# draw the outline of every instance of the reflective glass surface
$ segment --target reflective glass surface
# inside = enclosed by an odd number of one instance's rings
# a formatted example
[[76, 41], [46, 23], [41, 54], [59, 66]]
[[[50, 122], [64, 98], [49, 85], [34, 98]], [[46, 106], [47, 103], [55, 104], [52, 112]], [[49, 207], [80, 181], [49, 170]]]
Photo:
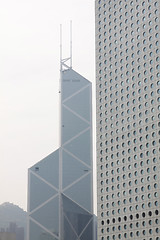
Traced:
[[93, 221], [90, 222], [90, 223], [83, 233], [80, 238], [80, 240], [86, 240], [93, 239]]
[[91, 206], [92, 199], [91, 192], [91, 176], [89, 173], [88, 175], [75, 184], [65, 191], [64, 192], [65, 195], [72, 199], [78, 204], [84, 208], [89, 211], [92, 211]]
[[89, 222], [93, 216], [83, 209], [76, 204], [65, 196], [63, 195], [62, 194], [63, 206], [64, 216], [66, 219], [72, 226], [74, 230], [77, 234], [79, 236], [84, 229], [85, 227]]
[[62, 123], [62, 142], [64, 143], [68, 140], [72, 138], [82, 131], [86, 129], [86, 128], [90, 125], [78, 117], [70, 111], [68, 110], [64, 107], [62, 107], [62, 118], [63, 116]]
[[84, 162], [89, 165], [91, 165], [91, 143], [91, 133], [90, 129], [88, 130], [66, 145], [65, 146], [66, 149], [77, 157]]
[[49, 183], [56, 187], [57, 189], [59, 186], [59, 154], [59, 150], [57, 150], [49, 155], [41, 161], [34, 165], [31, 169], [33, 171], [37, 174], [43, 178]]
[[63, 235], [64, 233], [63, 238], [65, 240], [70, 240], [68, 239], [73, 240], [77, 240], [78, 238], [78, 237], [71, 226], [68, 221], [64, 218], [63, 221], [64, 219], [64, 230]]
[[87, 88], [82, 90], [82, 91], [75, 95], [71, 98], [65, 102], [65, 105], [71, 109], [79, 115], [88, 121], [90, 121], [91, 116], [90, 105], [91, 104], [90, 101], [90, 89], [88, 86]]
[[55, 234], [57, 237], [59, 234], [59, 199], [58, 197], [54, 198], [54, 199], [47, 203], [42, 207], [38, 210], [32, 214], [31, 215], [32, 218], [34, 219], [46, 228], [51, 232]]
[[57, 193], [57, 191], [55, 190], [40, 179], [31, 173], [30, 176], [30, 211], [31, 211], [38, 207], [38, 206], [46, 201]]
[[87, 235], [88, 236], [87, 240], [93, 240], [93, 235], [91, 235], [91, 228], [88, 226], [93, 217], [92, 208], [92, 141], [91, 104], [91, 83], [73, 70], [70, 68], [62, 72], [61, 113], [61, 138], [62, 146], [57, 150], [46, 157], [32, 167], [30, 169], [29, 175], [31, 176], [29, 185], [30, 187], [29, 199], [31, 207], [29, 215], [30, 221], [29, 236], [31, 240], [85, 240]]
[[30, 228], [29, 239], [32, 240], [55, 240], [59, 239], [53, 236], [49, 233], [47, 232], [42, 228], [35, 223], [31, 220], [30, 221]]
[[64, 151], [63, 152], [63, 184], [63, 188], [67, 187], [68, 185], [73, 183], [76, 180], [83, 176], [89, 169], [79, 161], [71, 156], [71, 155]]
[[89, 83], [88, 80], [87, 80], [79, 74], [72, 69], [68, 69], [70, 70], [63, 71], [62, 74], [62, 98], [63, 100], [70, 96], [81, 89], [82, 88]]

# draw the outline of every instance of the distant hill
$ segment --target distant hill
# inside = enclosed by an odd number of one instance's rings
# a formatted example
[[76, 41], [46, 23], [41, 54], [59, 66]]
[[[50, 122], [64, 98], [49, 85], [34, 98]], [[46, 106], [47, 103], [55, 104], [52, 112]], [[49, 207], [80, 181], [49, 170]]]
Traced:
[[15, 222], [16, 223], [18, 227], [24, 227], [26, 234], [27, 218], [27, 212], [23, 210], [23, 209], [18, 206], [8, 202], [7, 202], [0, 205], [0, 229], [9, 227], [9, 223], [11, 222]]

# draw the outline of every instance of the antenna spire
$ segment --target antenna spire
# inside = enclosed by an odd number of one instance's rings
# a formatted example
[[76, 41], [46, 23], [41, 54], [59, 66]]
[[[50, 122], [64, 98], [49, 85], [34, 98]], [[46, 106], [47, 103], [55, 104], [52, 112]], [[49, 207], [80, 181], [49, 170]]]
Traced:
[[62, 71], [62, 24], [60, 24], [60, 68]]
[[70, 21], [70, 66], [72, 69], [72, 21]]
[[[60, 24], [60, 69], [62, 72], [63, 68], [68, 68], [66, 69], [72, 68], [72, 21], [70, 21], [70, 57], [66, 58], [63, 59], [63, 48], [62, 43], [63, 45], [62, 40], [62, 24]], [[70, 66], [67, 66], [69, 65], [65, 63], [68, 62], [69, 60]]]

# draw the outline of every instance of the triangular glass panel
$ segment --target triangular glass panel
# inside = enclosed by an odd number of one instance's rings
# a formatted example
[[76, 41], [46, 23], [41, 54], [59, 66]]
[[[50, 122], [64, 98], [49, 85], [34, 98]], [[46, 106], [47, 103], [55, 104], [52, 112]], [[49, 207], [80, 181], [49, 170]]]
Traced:
[[88, 174], [88, 175], [76, 183], [68, 189], [64, 191], [64, 194], [74, 201], [79, 205], [81, 206], [90, 212], [92, 211], [92, 196], [91, 191], [92, 193], [91, 186], [91, 174]]
[[76, 138], [72, 141], [65, 145], [65, 149], [66, 149], [77, 157], [84, 162], [89, 165], [91, 165], [92, 158], [91, 160], [92, 154], [92, 144], [91, 140], [92, 138], [90, 129], [88, 130]]
[[81, 177], [89, 171], [89, 169], [83, 164], [69, 154], [67, 152], [63, 151], [63, 168], [62, 166], [63, 171], [62, 175], [63, 181], [63, 188], [67, 187], [69, 185]]
[[30, 225], [29, 232], [29, 239], [32, 240], [58, 240], [58, 238], [53, 236], [42, 228], [35, 223], [31, 220], [30, 219], [29, 227]]
[[32, 167], [31, 166], [31, 170], [35, 172], [38, 175], [44, 179], [49, 183], [53, 185], [54, 187], [58, 188], [59, 186], [59, 150], [56, 150], [56, 151], [52, 153], [36, 164]]
[[63, 227], [64, 225], [63, 234], [63, 239], [66, 240], [77, 240], [78, 238], [78, 237], [67, 220], [66, 220], [65, 216], [63, 219], [63, 225], [64, 223]]
[[91, 221], [85, 230], [80, 238], [80, 240], [85, 240], [94, 239], [93, 225], [93, 221]]
[[42, 225], [48, 230], [58, 237], [59, 235], [59, 199], [58, 197], [54, 198], [54, 199], [47, 203], [38, 210], [32, 214], [31, 215], [32, 218]]
[[31, 173], [30, 174], [30, 195], [29, 197], [30, 207], [29, 211], [31, 211], [33, 210], [41, 204], [48, 200], [50, 198], [54, 196], [57, 192], [56, 190], [55, 190], [40, 179]]
[[79, 133], [87, 128], [88, 128], [89, 124], [82, 120], [74, 114], [68, 110], [64, 107], [62, 107], [62, 142], [63, 144], [70, 139], [75, 136]]
[[63, 209], [64, 213], [66, 216], [68, 220], [73, 227], [77, 234], [79, 236], [91, 219], [92, 217], [93, 216], [79, 206], [72, 201], [68, 198], [66, 196], [62, 195], [63, 205]]
[[82, 88], [90, 83], [91, 84], [89, 81], [79, 74], [72, 69], [69, 69], [62, 72], [62, 100], [63, 100], [70, 96], [81, 89]]
[[90, 122], [91, 118], [91, 108], [92, 104], [91, 99], [91, 86], [82, 90], [82, 91], [75, 95], [64, 103], [67, 106], [79, 115], [85, 119]]

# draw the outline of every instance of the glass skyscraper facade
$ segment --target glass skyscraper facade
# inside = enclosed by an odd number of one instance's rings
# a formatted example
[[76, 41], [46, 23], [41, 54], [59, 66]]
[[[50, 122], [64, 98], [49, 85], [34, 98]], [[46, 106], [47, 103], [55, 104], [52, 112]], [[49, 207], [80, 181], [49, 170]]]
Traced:
[[98, 214], [98, 240], [125, 239], [129, 240], [133, 239], [154, 240], [160, 240], [160, 139], [160, 57], [159, 53], [160, 29], [160, 2], [157, 0], [95, 0], [96, 28], [96, 80], [97, 122], [97, 156]]
[[92, 86], [90, 82], [71, 68], [62, 63], [63, 70], [61, 70], [61, 102], [60, 106], [61, 114], [61, 147], [41, 161], [37, 163], [29, 169], [28, 206], [29, 217], [28, 226], [28, 240], [85, 240], [94, 239], [94, 226], [93, 203], [93, 172], [92, 149]]

